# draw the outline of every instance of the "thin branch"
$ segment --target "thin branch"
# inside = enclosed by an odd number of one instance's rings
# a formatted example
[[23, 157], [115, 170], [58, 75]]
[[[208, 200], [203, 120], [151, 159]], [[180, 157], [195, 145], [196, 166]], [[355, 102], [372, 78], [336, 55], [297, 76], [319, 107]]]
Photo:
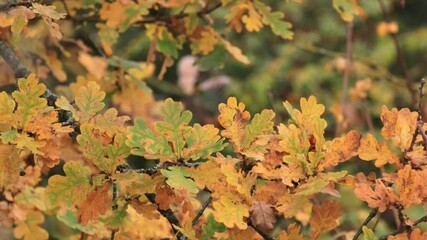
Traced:
[[174, 225], [180, 227], [181, 227], [179, 222], [174, 213], [171, 209], [164, 210], [160, 208], [160, 207], [155, 200], [155, 196], [157, 196], [153, 193], [146, 193], [145, 195], [150, 202], [157, 205], [157, 209], [160, 213], [161, 215], [167, 219], [170, 224], [175, 235], [177, 235], [177, 238], [181, 240], [185, 240], [187, 239], [186, 236], [179, 231], [174, 227]]
[[[138, 21], [135, 23], [142, 24], [146, 24], [160, 22], [167, 22], [171, 21], [172, 18], [179, 19], [189, 16], [189, 14], [187, 13], [182, 12], [178, 14], [173, 16], [167, 15], [159, 16], [148, 18], [146, 18], [140, 21]], [[207, 6], [196, 13], [196, 14], [198, 17], [202, 17], [212, 12], [222, 6], [222, 3], [220, 2], [219, 2], [213, 6], [214, 7], [208, 8], [208, 6], [210, 4], [205, 5]]]
[[[352, 66], [352, 60], [353, 38], [353, 23], [352, 21], [347, 24], [346, 29], [346, 65], [344, 71], [342, 90], [341, 107], [341, 116], [343, 116], [343, 121], [345, 120], [345, 113], [344, 109], [345, 109], [347, 104], [348, 86], [349, 79]], [[338, 122], [337, 125], [335, 135], [339, 136], [344, 129], [343, 130], [344, 125], [342, 124], [343, 122]]]
[[26, 2], [8, 2], [0, 5], [0, 12], [6, 12], [13, 8], [21, 6], [27, 7], [28, 8], [32, 6], [32, 2], [28, 1]]
[[202, 215], [205, 210], [212, 201], [214, 199], [210, 196], [206, 202], [204, 204], [195, 217], [192, 222], [192, 226], [196, 225], [198, 223], [199, 219]]
[[[391, 36], [396, 50], [397, 55], [396, 57], [399, 64], [403, 73], [403, 75], [406, 81], [406, 86], [411, 96], [411, 98], [413, 106], [415, 106], [417, 101], [416, 97], [417, 95], [416, 89], [413, 88], [412, 83], [409, 72], [403, 52], [401, 46], [397, 37], [397, 33], [390, 33]], [[378, 0], [378, 2], [380, 6], [384, 21], [389, 21], [389, 14], [383, 1], [384, 0]]]
[[274, 238], [263, 232], [255, 226], [253, 224], [250, 220], [248, 223], [248, 225], [251, 227], [260, 235], [262, 236], [264, 240], [274, 240]]
[[415, 221], [414, 220], [413, 226], [415, 226], [423, 222], [427, 222], [427, 215], [425, 216], [424, 216], [419, 219]]
[[356, 240], [362, 232], [363, 225], [364, 226], [365, 226], [376, 216], [378, 212], [378, 208], [375, 208], [374, 210], [373, 208], [367, 217], [357, 231], [353, 238], [353, 240]]
[[16, 78], [27, 78], [30, 74], [31, 72], [23, 65], [15, 54], [7, 44], [2, 40], [0, 40], [0, 54], [7, 64], [11, 67], [14, 72]]

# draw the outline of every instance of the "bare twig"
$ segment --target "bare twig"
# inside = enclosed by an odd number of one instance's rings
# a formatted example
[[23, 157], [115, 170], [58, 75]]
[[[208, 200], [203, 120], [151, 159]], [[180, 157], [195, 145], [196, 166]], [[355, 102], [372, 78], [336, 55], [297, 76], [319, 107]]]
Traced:
[[212, 201], [214, 199], [210, 196], [208, 199], [201, 208], [195, 217], [192, 222], [192, 226], [196, 225], [199, 219], [202, 215], [205, 210]]
[[[397, 61], [399, 64], [403, 73], [406, 82], [406, 86], [409, 92], [413, 106], [415, 106], [417, 101], [416, 97], [417, 95], [416, 89], [413, 88], [412, 83], [409, 72], [403, 52], [398, 39], [397, 37], [397, 33], [390, 33], [391, 36], [396, 50], [397, 56]], [[383, 16], [384, 21], [389, 21], [389, 14], [387, 10], [383, 0], [378, 0]]]
[[[353, 22], [349, 22], [346, 27], [346, 65], [344, 71], [342, 90], [341, 107], [341, 115], [343, 116], [343, 120], [345, 120], [345, 110], [347, 103], [347, 99], [348, 85], [350, 73], [352, 66], [352, 62], [353, 34]], [[344, 129], [343, 130], [344, 125], [340, 122], [337, 123], [336, 131], [335, 136], [339, 136]]]
[[13, 8], [21, 6], [27, 7], [28, 8], [32, 6], [32, 2], [28, 1], [26, 2], [8, 2], [0, 5], [0, 12], [6, 12]]
[[378, 208], [375, 208], [374, 210], [373, 208], [367, 217], [357, 231], [353, 238], [353, 240], [356, 240], [362, 232], [363, 225], [364, 226], [365, 226], [376, 216], [378, 212]]
[[424, 216], [419, 219], [415, 221], [414, 220], [413, 226], [415, 226], [423, 222], [427, 222], [427, 215], [425, 216]]

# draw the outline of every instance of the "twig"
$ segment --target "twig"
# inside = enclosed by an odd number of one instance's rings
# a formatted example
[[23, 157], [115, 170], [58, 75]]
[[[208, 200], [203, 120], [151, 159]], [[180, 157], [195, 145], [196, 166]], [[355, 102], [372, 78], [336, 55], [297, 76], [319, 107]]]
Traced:
[[182, 240], [187, 239], [181, 232], [176, 229], [175, 229], [174, 225], [180, 227], [181, 227], [179, 222], [175, 215], [171, 209], [164, 210], [160, 208], [160, 207], [155, 200], [155, 196], [157, 196], [153, 193], [146, 193], [145, 195], [150, 202], [157, 205], [157, 209], [160, 213], [161, 215], [167, 219], [170, 224], [175, 235], [177, 235], [177, 238]]
[[[172, 18], [179, 19], [189, 16], [189, 15], [190, 14], [181, 12], [181, 13], [178, 14], [174, 16], [166, 15], [162, 16], [158, 16], [144, 19], [136, 22], [136, 23], [141, 24], [146, 24], [160, 22], [167, 22], [171, 21]], [[197, 12], [196, 14], [198, 17], [202, 17], [202, 16], [210, 13], [222, 6], [222, 3], [220, 2], [210, 8], [204, 8]]]
[[251, 227], [260, 235], [262, 236], [264, 240], [274, 240], [274, 238], [263, 232], [255, 226], [253, 224], [250, 220], [248, 223], [248, 225]]
[[[346, 65], [344, 71], [342, 90], [341, 107], [341, 114], [343, 117], [343, 121], [345, 118], [345, 113], [344, 109], [346, 108], [347, 102], [348, 83], [349, 81], [350, 72], [352, 65], [352, 56], [353, 40], [352, 42], [353, 34], [353, 22], [349, 22], [347, 25], [346, 30]], [[335, 136], [339, 136], [344, 129], [343, 130], [344, 125], [338, 121]]]
[[23, 6], [28, 8], [32, 6], [32, 2], [28, 1], [29, 2], [8, 2], [0, 5], [0, 12], [6, 12], [10, 10], [11, 8], [20, 7], [18, 6]]
[[[398, 39], [397, 37], [397, 33], [390, 33], [391, 36], [396, 50], [397, 56], [397, 60], [400, 66], [403, 73], [403, 75], [406, 81], [406, 86], [411, 96], [411, 98], [413, 106], [415, 106], [417, 101], [416, 96], [417, 96], [416, 91], [417, 90], [413, 88], [412, 83], [407, 65], [405, 59], [403, 52]], [[389, 15], [386, 9], [386, 7], [383, 1], [384, 0], [378, 0], [383, 16], [384, 21], [389, 21]]]
[[212, 201], [214, 199], [210, 196], [206, 202], [204, 204], [195, 217], [192, 222], [192, 226], [196, 225], [199, 219], [202, 215], [205, 210]]
[[415, 221], [414, 220], [413, 226], [415, 226], [423, 222], [427, 222], [427, 215], [425, 216], [424, 216], [419, 219]]
[[379, 208], [375, 208], [374, 210], [373, 208], [367, 217], [357, 231], [353, 238], [353, 240], [356, 240], [362, 232], [363, 225], [364, 226], [365, 226], [377, 215], [378, 209]]
[[30, 74], [31, 72], [23, 65], [15, 54], [7, 44], [2, 40], [0, 40], [0, 54], [7, 64], [11, 67], [14, 72], [16, 78], [27, 78]]

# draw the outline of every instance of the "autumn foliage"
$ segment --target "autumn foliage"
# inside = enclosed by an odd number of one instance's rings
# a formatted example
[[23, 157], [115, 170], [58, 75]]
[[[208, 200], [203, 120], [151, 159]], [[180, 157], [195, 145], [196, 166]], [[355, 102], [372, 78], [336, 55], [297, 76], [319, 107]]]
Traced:
[[[366, 239], [376, 239], [375, 225], [368, 223], [379, 213], [392, 212], [399, 223], [395, 231], [384, 235], [383, 239], [427, 239], [427, 235], [418, 225], [427, 219], [410, 219], [404, 211], [427, 201], [426, 135], [427, 125], [423, 122], [420, 111], [412, 111], [408, 108], [389, 108], [384, 105], [378, 111], [382, 126], [381, 130], [368, 132], [347, 129], [343, 110], [335, 110], [337, 137], [329, 137], [327, 133], [333, 131], [325, 117], [326, 107], [313, 95], [299, 98], [299, 103], [283, 100], [279, 109], [264, 109], [252, 115], [243, 101], [231, 96], [217, 107], [217, 115], [210, 121], [201, 121], [179, 101], [168, 98], [157, 100], [147, 83], [152, 76], [163, 80], [179, 58], [182, 50], [200, 57], [195, 63], [205, 70], [222, 66], [219, 56], [228, 55], [243, 65], [251, 64], [250, 59], [217, 28], [211, 15], [214, 10], [223, 10], [222, 23], [226, 31], [237, 34], [243, 31], [258, 32], [266, 28], [281, 39], [290, 40], [294, 37], [292, 25], [281, 11], [276, 11], [264, 1], [166, 1], [96, 0], [66, 1], [44, 1], [6, 2], [1, 8], [0, 23], [2, 33], [0, 51], [9, 49], [9, 43], [18, 51], [31, 37], [44, 38], [45, 44], [34, 42], [27, 47], [42, 60], [26, 67], [26, 60], [16, 63], [19, 56], [1, 53], [17, 86], [15, 90], [0, 92], [0, 227], [13, 232], [15, 239], [42, 240], [54, 236], [64, 239], [328, 239], [336, 234], [346, 239], [362, 236]], [[122, 58], [114, 49], [121, 36], [137, 27], [142, 27], [144, 41], [149, 41], [144, 62]], [[347, 229], [340, 228], [344, 217], [354, 213], [343, 213], [341, 195], [350, 192], [370, 208], [357, 226]], [[357, 0], [333, 0], [331, 6], [346, 23], [367, 16]], [[364, 99], [373, 82], [368, 79], [359, 81], [348, 93], [353, 99]], [[94, 30], [97, 39], [90, 47], [78, 37], [71, 38], [72, 25], [81, 27], [84, 35]], [[60, 56], [66, 56], [84, 67], [86, 73], [74, 72]], [[379, 26], [379, 35], [396, 34], [399, 27], [385, 23]], [[371, 164], [376, 172], [355, 172], [346, 168], [359, 164]], [[52, 84], [59, 96], [50, 92], [49, 76], [61, 84]], [[57, 233], [49, 229], [49, 224], [60, 227]], [[185, 94], [192, 95], [195, 90], [191, 86]], [[286, 112], [287, 119], [278, 118], [281, 112]], [[142, 163], [144, 167], [135, 167], [132, 161]], [[423, 97], [421, 85], [418, 101]]]

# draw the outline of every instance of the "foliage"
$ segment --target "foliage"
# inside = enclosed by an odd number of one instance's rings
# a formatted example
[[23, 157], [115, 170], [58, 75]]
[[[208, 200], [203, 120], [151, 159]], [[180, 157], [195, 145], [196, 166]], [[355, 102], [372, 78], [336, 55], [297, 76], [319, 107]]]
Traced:
[[[14, 90], [0, 92], [0, 227], [18, 239], [172, 239], [328, 239], [341, 236], [371, 239], [425, 239], [427, 234], [420, 224], [427, 221], [427, 214], [417, 220], [413, 215], [427, 199], [426, 178], [427, 125], [423, 120], [423, 81], [418, 93], [412, 83], [397, 36], [399, 29], [395, 22], [380, 22], [377, 33], [380, 38], [391, 37], [396, 45], [397, 59], [403, 69], [402, 77], [397, 77], [383, 66], [352, 56], [352, 32], [356, 24], [382, 12], [388, 18], [387, 5], [379, 0], [381, 9], [375, 12], [359, 0], [332, 0], [324, 11], [346, 26], [346, 56], [334, 54], [325, 67], [344, 74], [340, 100], [333, 94], [304, 90], [304, 76], [299, 77], [302, 83], [289, 83], [296, 92], [283, 94], [289, 101], [278, 100], [274, 93], [252, 94], [260, 89], [273, 88], [277, 83], [270, 74], [283, 66], [292, 75], [322, 72], [317, 64], [311, 69], [290, 64], [283, 56], [299, 57], [296, 47], [324, 53], [324, 49], [316, 48], [306, 33], [300, 33], [298, 17], [304, 10], [305, 2], [296, 0], [279, 3], [258, 0], [218, 1], [66, 0], [54, 1], [7, 2], [0, 6], [0, 23], [4, 36], [0, 42], [0, 54], [9, 67], [9, 77], [17, 86]], [[286, 43], [272, 60], [263, 59], [259, 45], [239, 48], [252, 40], [236, 38], [245, 34], [288, 42], [296, 38], [292, 46]], [[196, 84], [201, 70], [210, 75], [222, 67], [226, 73], [229, 65], [236, 69], [255, 68], [241, 75], [248, 79], [245, 87], [222, 76]], [[375, 76], [405, 85], [409, 94], [389, 97], [376, 93], [382, 86]], [[404, 107], [388, 109], [392, 98], [402, 98], [408, 105], [419, 95], [417, 111]], [[370, 129], [363, 129], [346, 110], [359, 106]], [[385, 217], [378, 217], [379, 224], [368, 224], [379, 213], [395, 213], [397, 228], [380, 226], [391, 221]], [[216, 98], [214, 116], [202, 107], [203, 94], [213, 94]], [[239, 96], [221, 100], [217, 91], [225, 88]], [[176, 64], [178, 72], [177, 87], [171, 80]], [[352, 88], [348, 90], [349, 78], [358, 76]], [[17, 55], [9, 49], [8, 44], [13, 44]], [[278, 7], [289, 6], [289, 14]], [[52, 88], [62, 96], [52, 95]], [[308, 38], [298, 41], [299, 34]]]

